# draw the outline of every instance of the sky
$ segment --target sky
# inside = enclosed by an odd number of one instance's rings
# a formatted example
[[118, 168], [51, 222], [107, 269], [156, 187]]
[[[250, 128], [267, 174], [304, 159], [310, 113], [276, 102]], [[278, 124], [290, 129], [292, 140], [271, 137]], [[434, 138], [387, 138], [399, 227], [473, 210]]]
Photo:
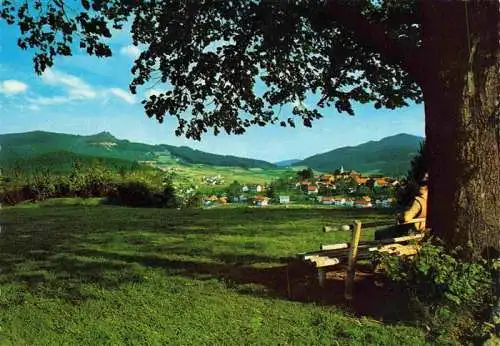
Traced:
[[[57, 58], [53, 67], [39, 77], [33, 70], [32, 52], [24, 51], [17, 47], [18, 30], [0, 21], [0, 134], [24, 132], [38, 130], [73, 134], [88, 135], [107, 130], [117, 138], [150, 144], [182, 145], [212, 153], [260, 159], [272, 162], [291, 159], [299, 159], [345, 146], [351, 146], [401, 133], [424, 136], [424, 109], [422, 104], [394, 110], [381, 109], [377, 110], [371, 105], [355, 105], [355, 117], [338, 113], [335, 108], [321, 110], [324, 117], [314, 122], [311, 129], [298, 124], [296, 128], [283, 128], [278, 125], [250, 128], [244, 135], [205, 134], [200, 141], [189, 140], [183, 137], [176, 137], [174, 133], [177, 124], [174, 118], [166, 117], [163, 124], [147, 117], [140, 102], [148, 90], [143, 90], [135, 96], [129, 92], [128, 85], [132, 78], [130, 71], [139, 49], [132, 45], [129, 33], [125, 30], [114, 33], [110, 43], [113, 53], [111, 58], [88, 57], [83, 51], [75, 51], [73, 56]], [[292, 107], [284, 107], [280, 113], [288, 118]]]

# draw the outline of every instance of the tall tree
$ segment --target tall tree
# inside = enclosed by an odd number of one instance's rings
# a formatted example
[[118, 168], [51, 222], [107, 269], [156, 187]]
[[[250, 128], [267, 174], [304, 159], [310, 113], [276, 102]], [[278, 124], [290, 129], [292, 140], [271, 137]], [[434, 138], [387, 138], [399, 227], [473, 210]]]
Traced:
[[308, 168], [301, 170], [298, 173], [297, 171], [297, 175], [301, 181], [302, 180], [313, 179], [314, 177], [314, 173], [312, 169], [313, 168], [308, 167]]
[[[186, 0], [182, 1], [82, 0], [70, 6], [63, 0], [40, 0], [17, 2], [2, 0], [1, 16], [8, 24], [17, 24], [22, 31], [18, 44], [22, 49], [34, 48], [34, 66], [38, 74], [51, 65], [56, 55], [71, 55], [76, 46], [86, 50], [88, 54], [109, 57], [112, 53], [105, 40], [112, 35], [110, 28], [120, 29], [130, 18], [133, 43], [143, 50], [135, 62], [130, 90], [134, 93], [151, 82], [159, 83], [161, 90], [144, 101], [146, 114], [163, 122], [167, 115], [176, 118], [178, 125], [176, 134], [198, 139], [209, 130], [240, 134], [249, 126], [277, 123], [283, 126], [293, 126], [298, 118], [306, 127], [320, 117], [321, 108], [334, 106], [338, 111], [353, 115], [352, 102], [373, 103], [376, 108], [386, 107], [392, 109], [408, 105], [408, 101], [425, 102], [426, 134], [429, 151], [430, 194], [429, 223], [451, 246], [463, 245], [465, 256], [477, 257], [488, 247], [500, 248], [500, 93], [499, 2], [492, 0], [451, 1], [427, 0], [358, 0], [220, 1]], [[294, 102], [293, 116], [281, 119], [277, 107]], [[317, 106], [309, 109], [304, 104], [305, 97], [317, 97]]]

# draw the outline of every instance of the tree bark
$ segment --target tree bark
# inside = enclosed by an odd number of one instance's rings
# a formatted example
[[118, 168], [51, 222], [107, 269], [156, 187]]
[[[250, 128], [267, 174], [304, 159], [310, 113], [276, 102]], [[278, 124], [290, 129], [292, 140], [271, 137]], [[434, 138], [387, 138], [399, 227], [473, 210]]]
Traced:
[[422, 89], [424, 94], [427, 147], [429, 151], [429, 209], [428, 222], [434, 233], [442, 239], [451, 248], [459, 247], [462, 256], [468, 259], [477, 259], [482, 256], [492, 257], [491, 251], [500, 250], [500, 45], [499, 40], [500, 10], [498, 1], [429, 1], [419, 3], [422, 17], [422, 46], [426, 60]]

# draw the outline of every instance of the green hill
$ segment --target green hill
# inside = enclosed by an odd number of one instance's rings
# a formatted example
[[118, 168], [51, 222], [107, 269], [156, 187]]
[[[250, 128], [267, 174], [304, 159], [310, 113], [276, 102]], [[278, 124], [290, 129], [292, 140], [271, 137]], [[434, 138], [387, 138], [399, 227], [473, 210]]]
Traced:
[[369, 174], [383, 174], [393, 176], [397, 176], [405, 174], [409, 168], [411, 160], [417, 153], [423, 138], [407, 134], [400, 134], [387, 137], [379, 141], [371, 141], [357, 146], [340, 148], [321, 154], [315, 155], [293, 164], [295, 166], [307, 166], [320, 171], [332, 171], [342, 166], [347, 170], [355, 170]]
[[237, 166], [245, 168], [273, 168], [277, 166], [265, 161], [222, 155], [211, 154], [186, 147], [178, 147], [167, 145], [151, 145], [131, 142], [127, 140], [120, 140], [107, 132], [103, 132], [89, 136], [74, 135], [37, 131], [24, 133], [0, 135], [0, 144], [2, 148], [0, 155], [0, 163], [5, 164], [14, 160], [25, 159], [32, 159], [40, 155], [52, 154], [64, 151], [71, 153], [93, 157], [108, 158], [132, 161], [157, 161], [161, 163], [174, 162], [192, 164], [203, 164], [221, 166]]
[[75, 162], [79, 164], [82, 169], [86, 169], [97, 166], [108, 169], [113, 172], [141, 171], [154, 170], [150, 167], [141, 165], [136, 162], [127, 160], [111, 158], [107, 158], [84, 155], [65, 151], [46, 153], [30, 157], [23, 157], [1, 161], [1, 167], [4, 173], [8, 175], [17, 171], [30, 174], [31, 173], [49, 171], [54, 174], [65, 174], [71, 171]]

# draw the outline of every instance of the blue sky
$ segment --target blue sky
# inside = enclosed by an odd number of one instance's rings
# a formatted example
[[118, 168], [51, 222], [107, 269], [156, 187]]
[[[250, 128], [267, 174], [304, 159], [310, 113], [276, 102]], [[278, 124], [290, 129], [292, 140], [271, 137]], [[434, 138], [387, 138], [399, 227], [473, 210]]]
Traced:
[[[324, 118], [314, 122], [312, 129], [300, 126], [293, 129], [276, 126], [250, 128], [244, 135], [206, 135], [198, 142], [175, 136], [176, 121], [168, 116], [163, 124], [147, 117], [140, 102], [144, 94], [132, 95], [128, 90], [134, 57], [137, 53], [137, 48], [131, 45], [131, 41], [126, 31], [115, 33], [111, 42], [114, 56], [106, 59], [90, 57], [79, 51], [71, 57], [57, 59], [54, 67], [40, 77], [34, 73], [31, 52], [20, 50], [16, 44], [18, 28], [8, 27], [0, 20], [0, 133], [14, 133], [38, 130], [86, 135], [108, 130], [118, 138], [152, 144], [186, 145], [199, 150], [215, 153], [262, 159], [270, 162], [295, 158], [302, 158], [344, 146], [354, 145], [400, 133], [406, 133], [424, 136], [424, 105], [416, 105], [392, 111], [383, 109], [376, 111], [372, 105], [356, 105], [354, 117], [339, 113], [334, 109], [323, 109]], [[284, 107], [281, 113], [286, 116], [291, 107]]]

